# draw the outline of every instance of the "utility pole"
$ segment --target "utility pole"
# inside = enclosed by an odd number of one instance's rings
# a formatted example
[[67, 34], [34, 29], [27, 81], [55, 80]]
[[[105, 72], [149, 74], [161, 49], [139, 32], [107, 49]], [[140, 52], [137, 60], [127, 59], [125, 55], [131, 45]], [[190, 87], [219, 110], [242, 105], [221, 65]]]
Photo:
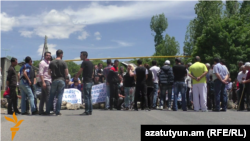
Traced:
[[42, 54], [41, 61], [44, 57], [44, 53], [47, 52], [48, 52], [47, 41], [47, 36], [45, 34], [45, 40]]

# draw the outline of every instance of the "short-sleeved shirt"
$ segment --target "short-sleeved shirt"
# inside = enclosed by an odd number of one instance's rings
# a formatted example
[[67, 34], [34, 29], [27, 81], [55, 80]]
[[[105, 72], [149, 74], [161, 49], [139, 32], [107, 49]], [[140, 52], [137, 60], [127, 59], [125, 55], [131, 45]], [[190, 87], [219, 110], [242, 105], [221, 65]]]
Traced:
[[15, 86], [13, 87], [17, 86], [17, 77], [15, 67], [11, 66], [10, 66], [8, 70], [7, 81], [9, 81], [9, 85], [10, 87], [13, 86]]
[[112, 68], [111, 66], [111, 70], [115, 71], [113, 72], [118, 72], [118, 67], [113, 66]]
[[[225, 79], [225, 78], [228, 74], [228, 70], [219, 63], [218, 63], [214, 66], [213, 71], [214, 74], [216, 73], [218, 73], [223, 80]], [[217, 79], [217, 77], [215, 74], [213, 78], [213, 80]]]
[[66, 76], [65, 75], [65, 69], [67, 69], [68, 68], [66, 63], [62, 60], [55, 60], [51, 61], [51, 62], [49, 66], [50, 71], [51, 69], [51, 73], [52, 81], [57, 80], [61, 80], [65, 81]]
[[83, 61], [81, 65], [81, 67], [83, 70], [82, 74], [83, 78], [83, 82], [86, 83], [92, 82], [92, 78], [93, 70], [94, 67], [92, 62], [90, 61]]
[[[189, 72], [189, 73], [193, 75], [195, 77], [200, 77], [203, 73], [208, 71], [206, 66], [205, 65], [205, 64], [198, 62], [194, 63], [191, 67], [190, 65]], [[193, 80], [193, 84], [206, 83], [206, 77], [203, 77], [199, 80], [201, 81], [198, 81], [194, 79]]]
[[134, 73], [136, 76], [136, 85], [139, 86], [137, 85], [142, 85], [146, 84], [146, 75], [148, 74], [148, 70], [144, 67], [139, 67], [141, 66], [137, 67], [135, 70], [135, 73]]
[[150, 69], [152, 72], [154, 76], [154, 83], [158, 83], [159, 79], [158, 80], [158, 75], [160, 71], [160, 68], [156, 66], [151, 67]]
[[24, 76], [23, 70], [25, 70], [27, 74], [27, 75], [29, 78], [32, 84], [32, 79], [31, 81], [32, 77], [31, 76], [33, 75], [33, 71], [32, 73], [33, 69], [30, 67], [32, 66], [27, 63], [23, 65], [20, 69], [20, 78], [22, 82], [23, 80], [23, 83], [28, 85], [29, 83], [28, 79], [27, 81], [26, 78]]

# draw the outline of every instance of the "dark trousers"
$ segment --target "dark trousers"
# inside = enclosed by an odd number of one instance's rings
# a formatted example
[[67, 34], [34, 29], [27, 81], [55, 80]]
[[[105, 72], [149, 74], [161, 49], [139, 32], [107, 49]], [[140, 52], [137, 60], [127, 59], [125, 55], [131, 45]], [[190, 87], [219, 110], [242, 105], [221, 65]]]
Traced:
[[250, 111], [250, 83], [248, 83], [244, 85], [247, 85], [245, 86], [246, 94], [247, 110]]
[[152, 87], [147, 87], [147, 95], [148, 101], [148, 105], [150, 109], [153, 108], [153, 100], [154, 92], [154, 88]]
[[8, 103], [8, 114], [12, 114], [12, 105], [15, 113], [19, 113], [19, 110], [17, 108], [17, 98], [16, 87], [9, 87], [10, 89], [10, 95]]
[[215, 99], [214, 95], [214, 91], [209, 91], [208, 93], [207, 100], [207, 104], [208, 110], [214, 109], [215, 108], [215, 104], [214, 97]]
[[240, 102], [239, 105], [240, 103], [239, 108], [240, 110], [244, 110], [245, 109], [244, 106], [244, 100], [246, 92], [246, 86], [244, 92], [243, 94], [242, 94], [244, 86], [242, 85], [244, 84], [240, 84], [239, 87], [240, 87], [239, 92], [239, 98], [238, 102]]
[[187, 107], [190, 108], [191, 108], [190, 95], [189, 96], [190, 92], [190, 88], [188, 86], [187, 88], [186, 95], [187, 103]]
[[[140, 93], [142, 94], [141, 99], [141, 109], [143, 110], [145, 108], [148, 108], [148, 103], [147, 92], [147, 88], [146, 84], [141, 84], [143, 85], [137, 85], [136, 88], [134, 103], [135, 109], [139, 109], [137, 107], [137, 103]], [[144, 108], [144, 103], [145, 103], [145, 107]]]
[[214, 79], [214, 83], [215, 97], [215, 110], [220, 110], [220, 101], [222, 101], [221, 105], [222, 109], [222, 110], [226, 110], [227, 108], [227, 95], [225, 89], [225, 84], [218, 79], [216, 79], [215, 81]]
[[119, 85], [115, 84], [110, 83], [110, 109], [112, 109], [114, 105], [114, 108], [117, 108], [118, 98], [118, 86]]

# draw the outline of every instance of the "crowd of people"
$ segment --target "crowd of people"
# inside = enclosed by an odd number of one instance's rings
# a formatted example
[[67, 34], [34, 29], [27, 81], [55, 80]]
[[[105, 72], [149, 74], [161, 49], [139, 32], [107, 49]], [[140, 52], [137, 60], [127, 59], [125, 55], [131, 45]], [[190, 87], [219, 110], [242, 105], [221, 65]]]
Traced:
[[[92, 109], [91, 90], [93, 85], [97, 85], [102, 83], [106, 83], [106, 91], [107, 95], [105, 103], [105, 110], [131, 110], [138, 111], [138, 107], [137, 102], [140, 101], [140, 109], [148, 111], [153, 109], [166, 110], [171, 110], [176, 111], [181, 108], [184, 111], [190, 110], [206, 112], [210, 110], [217, 112], [222, 111], [227, 111], [227, 105], [229, 100], [239, 105], [239, 111], [245, 110], [245, 104], [247, 104], [247, 110], [250, 111], [250, 62], [246, 62], [244, 66], [240, 60], [239, 65], [239, 73], [237, 79], [232, 83], [228, 69], [227, 69], [225, 60], [216, 58], [213, 65], [202, 63], [199, 56], [195, 56], [195, 62], [184, 65], [179, 58], [175, 58], [175, 65], [171, 66], [171, 62], [167, 59], [161, 68], [154, 59], [151, 64], [142, 64], [142, 60], [138, 59], [136, 69], [133, 64], [128, 64], [125, 72], [123, 65], [119, 68], [119, 60], [113, 60], [107, 59], [107, 67], [103, 68], [103, 64], [94, 65], [88, 58], [88, 54], [85, 50], [80, 53], [82, 63], [79, 71], [71, 78], [69, 74], [67, 65], [63, 60], [63, 50], [56, 50], [56, 59], [51, 61], [51, 52], [44, 52], [44, 58], [39, 65], [39, 75], [40, 81], [38, 82], [42, 88], [42, 92], [39, 107], [37, 107], [36, 96], [35, 92], [36, 79], [34, 70], [32, 66], [32, 60], [28, 55], [25, 59], [25, 63], [20, 69], [18, 78], [15, 68], [17, 61], [16, 57], [11, 59], [11, 65], [8, 70], [7, 83], [7, 88], [10, 92], [8, 99], [8, 114], [13, 114], [12, 107], [16, 114], [29, 115], [27, 107], [30, 103], [31, 115], [50, 115], [51, 111], [56, 115], [61, 115], [60, 111], [64, 89], [71, 88], [75, 88], [81, 91], [85, 106], [85, 111], [80, 115], [92, 115]], [[16, 89], [18, 85], [21, 95], [21, 113], [17, 107], [17, 98]], [[177, 103], [177, 99], [180, 94], [182, 100]], [[82, 80], [78, 77], [82, 74]], [[46, 104], [46, 110], [43, 109]]]

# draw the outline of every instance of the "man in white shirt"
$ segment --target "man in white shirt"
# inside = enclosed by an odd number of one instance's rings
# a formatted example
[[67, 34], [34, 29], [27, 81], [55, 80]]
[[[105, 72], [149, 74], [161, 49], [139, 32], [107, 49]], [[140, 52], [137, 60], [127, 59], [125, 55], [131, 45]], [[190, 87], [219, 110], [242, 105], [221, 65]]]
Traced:
[[[240, 87], [239, 92], [237, 96], [238, 100], [238, 103], [236, 104], [239, 104], [239, 100], [240, 98], [245, 96], [245, 92], [244, 92], [242, 97], [241, 94], [242, 96], [243, 86], [242, 81], [246, 80], [246, 75], [247, 77], [248, 69], [247, 71], [244, 64], [243, 67], [242, 65], [240, 69], [243, 70], [238, 73], [237, 79], [239, 83], [239, 89]], [[241, 104], [245, 102], [241, 102], [240, 109], [238, 110], [244, 110], [244, 104]]]
[[154, 59], [152, 62], [152, 67], [149, 69], [151, 70], [153, 74], [154, 88], [153, 103], [152, 101], [153, 105], [152, 105], [154, 110], [155, 108], [156, 110], [157, 102], [158, 91], [159, 87], [158, 82], [159, 80], [158, 75], [160, 71], [160, 69], [161, 68], [157, 67], [157, 63]]

